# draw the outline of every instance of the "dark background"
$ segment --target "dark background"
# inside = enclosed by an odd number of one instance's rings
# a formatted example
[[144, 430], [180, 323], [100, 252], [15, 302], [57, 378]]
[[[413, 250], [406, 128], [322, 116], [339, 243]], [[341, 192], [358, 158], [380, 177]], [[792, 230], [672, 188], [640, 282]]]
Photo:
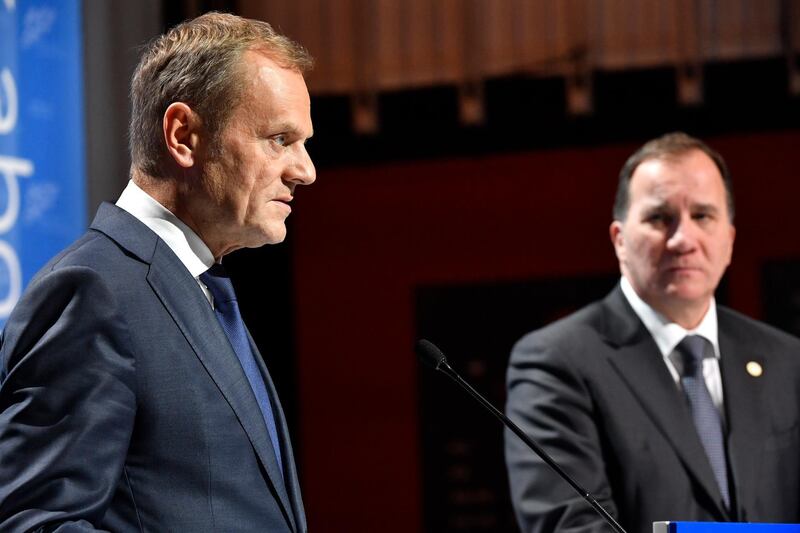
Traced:
[[[484, 125], [461, 127], [454, 87], [436, 87], [379, 94], [380, 126], [377, 134], [363, 135], [353, 132], [349, 97], [312, 97], [315, 136], [308, 148], [318, 168], [318, 183], [299, 192], [285, 244], [237, 252], [226, 260], [234, 276], [245, 318], [272, 371], [291, 424], [312, 532], [514, 531], [502, 458], [501, 428], [442, 376], [418, 367], [411, 346], [422, 335], [442, 346], [453, 365], [499, 406], [504, 402], [504, 373], [509, 349], [518, 336], [605, 294], [617, 280], [618, 270], [607, 232], [617, 174], [627, 156], [648, 138], [680, 129], [706, 140], [726, 157], [733, 172], [737, 202], [735, 255], [721, 298], [734, 308], [800, 334], [800, 224], [797, 220], [800, 98], [790, 96], [784, 58], [704, 65], [703, 104], [691, 107], [677, 104], [673, 69], [646, 69], [593, 75], [594, 113], [577, 118], [565, 112], [564, 79], [517, 76], [486, 80]], [[164, 2], [165, 27], [208, 8], [236, 11], [236, 2], [224, 1]]]

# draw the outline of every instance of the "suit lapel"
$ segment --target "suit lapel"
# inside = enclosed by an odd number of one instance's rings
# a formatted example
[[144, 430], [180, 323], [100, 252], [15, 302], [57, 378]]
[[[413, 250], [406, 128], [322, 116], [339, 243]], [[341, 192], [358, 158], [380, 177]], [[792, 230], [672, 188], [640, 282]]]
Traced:
[[281, 472], [264, 421], [263, 416], [251, 388], [247, 385], [248, 381], [232, 348], [214, 313], [196, 282], [165, 243], [161, 240], [156, 248], [148, 277], [148, 281], [184, 335], [212, 379], [230, 405], [252, 444], [266, 472], [272, 489], [288, 522], [295, 528], [293, 515]]
[[617, 371], [649, 417], [672, 447], [690, 475], [707, 494], [723, 520], [730, 517], [722, 504], [722, 498], [710, 465], [694, 425], [686, 400], [674, 381], [654, 340], [625, 299], [618, 287], [604, 302], [606, 309], [606, 339], [615, 349], [609, 359], [611, 364]]
[[195, 280], [167, 245], [133, 216], [113, 205], [103, 204], [91, 228], [104, 233], [145, 262], [150, 264], [147, 280], [153, 290], [171, 316], [227, 402], [242, 426], [267, 474], [269, 484], [291, 528], [296, 530], [292, 508], [260, 408], [250, 387], [241, 385], [248, 381], [234, 352], [212, 309]]
[[[756, 484], [762, 449], [763, 435], [767, 434], [763, 427], [764, 418], [761, 403], [761, 389], [763, 381], [747, 373], [747, 363], [753, 361], [758, 362], [762, 368], [767, 368], [762, 354], [750, 350], [751, 342], [746, 338], [741, 338], [740, 331], [733, 327], [726, 327], [726, 316], [720, 311], [719, 339], [721, 358], [721, 369], [728, 436], [728, 455], [736, 489], [736, 501], [740, 510], [746, 509], [748, 503], [756, 500], [758, 495], [751, 493]], [[740, 511], [739, 517], [744, 516]]]
[[285, 484], [297, 524], [297, 530], [301, 532], [307, 531], [306, 521], [299, 483], [293, 455], [293, 448], [290, 440], [288, 426], [273, 382], [262, 357], [248, 330], [251, 347], [255, 356], [256, 362], [264, 378], [268, 394], [273, 407], [273, 411], [281, 445], [284, 466]]

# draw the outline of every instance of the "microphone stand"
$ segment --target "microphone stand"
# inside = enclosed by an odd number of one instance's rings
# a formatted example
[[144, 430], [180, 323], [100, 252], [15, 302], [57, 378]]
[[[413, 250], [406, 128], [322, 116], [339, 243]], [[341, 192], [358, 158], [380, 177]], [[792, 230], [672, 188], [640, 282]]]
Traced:
[[616, 520], [588, 492], [575, 481], [537, 444], [520, 428], [504, 414], [496, 408], [468, 383], [462, 379], [458, 373], [448, 364], [444, 355], [435, 345], [423, 339], [417, 345], [418, 351], [422, 361], [448, 376], [513, 432], [530, 448], [552, 469], [563, 479], [618, 533], [626, 533]]

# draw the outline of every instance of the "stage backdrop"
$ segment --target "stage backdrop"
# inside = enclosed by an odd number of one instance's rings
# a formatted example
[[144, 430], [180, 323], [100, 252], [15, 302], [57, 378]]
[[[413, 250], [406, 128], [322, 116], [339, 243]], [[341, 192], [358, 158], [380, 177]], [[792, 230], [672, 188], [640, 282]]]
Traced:
[[[504, 404], [504, 371], [512, 343], [521, 335], [599, 296], [617, 280], [618, 266], [608, 234], [617, 173], [638, 143], [630, 143], [323, 169], [312, 187], [299, 193], [293, 204], [293, 276], [299, 407], [299, 433], [303, 494], [311, 532], [329, 533], [507, 532], [509, 510], [499, 425], [442, 375], [420, 368], [413, 350], [415, 340], [424, 335], [440, 346], [455, 368], [498, 405]], [[725, 156], [734, 176], [737, 201], [735, 254], [723, 291], [726, 304], [749, 315], [800, 329], [800, 223], [795, 215], [800, 191], [797, 168], [800, 130], [707, 137], [708, 142]]]
[[0, 0], [0, 328], [5, 321], [24, 287], [39, 268], [60, 249], [77, 237], [86, 226], [82, 81], [81, 13], [79, 0]]

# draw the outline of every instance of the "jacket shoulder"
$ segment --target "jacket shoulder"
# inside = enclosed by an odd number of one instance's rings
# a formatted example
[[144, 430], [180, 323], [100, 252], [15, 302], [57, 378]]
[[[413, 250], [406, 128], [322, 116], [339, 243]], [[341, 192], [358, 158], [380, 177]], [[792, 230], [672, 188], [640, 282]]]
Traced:
[[606, 309], [602, 300], [593, 302], [576, 311], [545, 326], [528, 333], [518, 340], [514, 346], [512, 354], [534, 350], [556, 350], [562, 352], [584, 346], [588, 342], [599, 341], [603, 338], [606, 327]]
[[727, 335], [735, 341], [745, 345], [759, 344], [767, 346], [776, 345], [782, 345], [793, 349], [800, 350], [800, 338], [766, 323], [752, 318], [732, 309], [722, 306], [717, 306], [718, 326], [721, 334]]

